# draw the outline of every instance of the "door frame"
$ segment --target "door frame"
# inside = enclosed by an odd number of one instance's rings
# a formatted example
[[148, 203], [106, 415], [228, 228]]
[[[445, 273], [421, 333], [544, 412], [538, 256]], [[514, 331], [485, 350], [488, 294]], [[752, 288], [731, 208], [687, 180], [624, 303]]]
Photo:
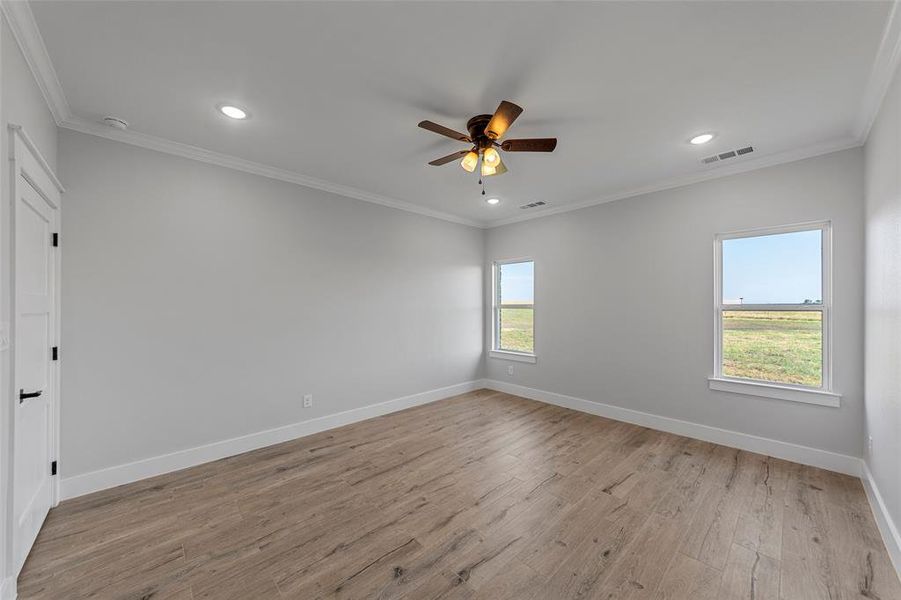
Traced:
[[[8, 479], [5, 502], [7, 507], [5, 529], [9, 534], [6, 541], [7, 573], [15, 578], [22, 566], [16, 558], [14, 499], [15, 471], [15, 440], [16, 432], [15, 409], [16, 309], [16, 207], [21, 185], [31, 185], [54, 209], [54, 232], [60, 232], [61, 216], [61, 198], [64, 188], [34, 143], [20, 125], [8, 124], [10, 175], [8, 199], [9, 205], [9, 269], [7, 282], [9, 286], [9, 345], [8, 349], [10, 370], [5, 392], [8, 399], [6, 416], [9, 421], [10, 436], [2, 453], [5, 457]], [[52, 460], [60, 461], [60, 360], [51, 362], [49, 370], [52, 395], [50, 406], [51, 429], [49, 455]], [[61, 315], [61, 246], [53, 251], [54, 271], [54, 287], [52, 313], [53, 322], [51, 346], [59, 346]], [[51, 478], [51, 506], [57, 506], [60, 500], [59, 469], [57, 475]]]

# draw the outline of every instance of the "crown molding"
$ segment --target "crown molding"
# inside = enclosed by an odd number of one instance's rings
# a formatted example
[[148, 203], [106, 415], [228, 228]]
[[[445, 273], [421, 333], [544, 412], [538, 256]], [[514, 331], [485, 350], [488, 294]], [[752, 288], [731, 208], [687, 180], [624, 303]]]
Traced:
[[725, 167], [715, 167], [710, 170], [662, 180], [645, 186], [623, 190], [584, 201], [550, 208], [523, 215], [491, 222], [488, 227], [492, 228], [554, 215], [579, 210], [606, 203], [681, 187], [801, 160], [861, 146], [862, 142], [855, 138], [848, 137], [739, 162]]
[[492, 221], [476, 221], [368, 192], [364, 190], [311, 177], [292, 171], [278, 168], [131, 130], [118, 130], [96, 122], [74, 116], [58, 124], [60, 127], [156, 151], [332, 193], [426, 216], [474, 227], [487, 229], [582, 209], [605, 203], [671, 189], [822, 155], [861, 146], [863, 142], [855, 138], [845, 138], [744, 161], [726, 167], [718, 166], [706, 171], [672, 178], [575, 203], [554, 207], [529, 214]]
[[858, 119], [856, 132], [861, 144], [866, 142], [871, 128], [877, 117], [890, 85], [901, 64], [901, 1], [895, 0], [892, 4], [889, 15], [871, 72], [866, 86], [860, 114]]
[[430, 217], [478, 228], [491, 228], [577, 210], [609, 202], [679, 187], [864, 145], [894, 75], [901, 63], [901, 0], [893, 1], [878, 52], [865, 90], [862, 108], [856, 124], [854, 136], [816, 144], [785, 152], [743, 161], [726, 167], [718, 165], [702, 172], [680, 176], [578, 202], [499, 220], [483, 221], [473, 220], [326, 180], [130, 130], [117, 130], [72, 114], [27, 0], [0, 0], [0, 10], [6, 18], [58, 126], [120, 142], [303, 186]]
[[150, 135], [128, 130], [116, 130], [73, 114], [68, 103], [28, 2], [24, 0], [0, 0], [0, 10], [5, 17], [57, 125], [61, 127], [145, 148], [327, 192], [392, 208], [473, 227], [484, 228], [486, 223], [468, 219], [349, 186], [320, 179], [294, 172]]
[[27, 63], [57, 125], [69, 118], [72, 114], [56, 72], [54, 68], [28, 2], [24, 0], [0, 0], [0, 8]]
[[485, 223], [464, 218], [399, 200], [368, 192], [364, 190], [308, 176], [295, 172], [204, 149], [194, 146], [130, 130], [119, 130], [79, 117], [73, 116], [59, 124], [60, 127], [156, 151], [298, 185], [425, 216], [478, 228], [485, 228]]

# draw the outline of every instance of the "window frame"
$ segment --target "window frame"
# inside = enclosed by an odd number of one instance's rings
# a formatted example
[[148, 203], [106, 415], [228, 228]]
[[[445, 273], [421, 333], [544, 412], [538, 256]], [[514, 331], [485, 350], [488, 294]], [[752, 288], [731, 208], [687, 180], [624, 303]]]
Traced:
[[[490, 328], [489, 338], [490, 344], [489, 357], [520, 362], [533, 363], [537, 362], [537, 343], [535, 309], [535, 301], [536, 261], [530, 257], [520, 257], [518, 258], [504, 259], [492, 261], [492, 272]], [[533, 351], [529, 353], [503, 349], [500, 348], [500, 310], [502, 306], [500, 295], [501, 291], [500, 284], [501, 266], [520, 263], [531, 262], [533, 266], [533, 301], [531, 305], [533, 317]], [[506, 307], [513, 307], [522, 305], [506, 305]]]
[[[827, 220], [730, 232], [714, 235], [714, 355], [713, 376], [708, 378], [710, 389], [837, 407], [841, 396], [833, 391], [832, 351], [833, 347], [832, 298], [832, 222]], [[822, 340], [821, 383], [820, 387], [728, 376], [723, 373], [723, 311], [816, 311], [822, 313]], [[736, 305], [723, 303], [723, 242], [727, 240], [810, 231], [821, 231], [821, 268], [822, 302], [818, 304], [744, 304]]]

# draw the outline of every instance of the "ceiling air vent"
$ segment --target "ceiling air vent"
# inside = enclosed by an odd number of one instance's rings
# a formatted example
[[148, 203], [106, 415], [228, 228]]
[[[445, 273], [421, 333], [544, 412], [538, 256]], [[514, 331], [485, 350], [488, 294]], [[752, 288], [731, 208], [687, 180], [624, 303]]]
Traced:
[[755, 151], [752, 145], [738, 149], [731, 150], [714, 155], [702, 158], [700, 161], [702, 164], [707, 165], [731, 159], [749, 154]]
[[538, 201], [523, 205], [522, 205], [518, 208], [523, 209], [529, 209], [547, 205], [547, 202], [543, 201]]

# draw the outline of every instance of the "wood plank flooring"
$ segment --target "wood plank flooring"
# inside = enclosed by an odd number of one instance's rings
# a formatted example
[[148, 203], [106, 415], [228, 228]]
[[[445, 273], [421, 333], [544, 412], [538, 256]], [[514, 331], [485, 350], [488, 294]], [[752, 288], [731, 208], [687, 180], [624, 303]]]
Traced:
[[18, 582], [21, 599], [267, 599], [271, 598], [564, 600], [569, 599], [728, 600], [901, 599], [901, 586], [883, 546], [859, 480], [850, 477], [484, 390], [65, 502], [52, 511]]

